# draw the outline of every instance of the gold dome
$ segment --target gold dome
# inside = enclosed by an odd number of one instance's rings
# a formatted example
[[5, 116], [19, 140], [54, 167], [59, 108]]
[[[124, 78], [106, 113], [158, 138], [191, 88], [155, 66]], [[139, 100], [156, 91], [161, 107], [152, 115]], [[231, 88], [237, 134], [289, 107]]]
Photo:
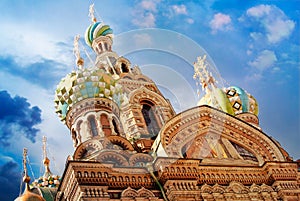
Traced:
[[45, 199], [39, 195], [34, 193], [27, 189], [26, 189], [24, 193], [19, 197], [14, 200], [15, 201], [45, 201]]

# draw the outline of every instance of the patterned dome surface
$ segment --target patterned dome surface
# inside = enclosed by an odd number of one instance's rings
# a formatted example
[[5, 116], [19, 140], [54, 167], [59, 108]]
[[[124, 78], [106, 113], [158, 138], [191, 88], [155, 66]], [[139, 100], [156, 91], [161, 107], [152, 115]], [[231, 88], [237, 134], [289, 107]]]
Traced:
[[[258, 104], [255, 98], [244, 90], [242, 88], [234, 86], [229, 87], [221, 89], [220, 88], [216, 88], [212, 93], [213, 94], [207, 94], [199, 101], [198, 105], [208, 105], [219, 108], [220, 109], [227, 113], [231, 114], [232, 115], [236, 115], [242, 113], [251, 113], [257, 116], [259, 111]], [[215, 101], [213, 103], [212, 96], [215, 97]]]
[[66, 77], [61, 80], [57, 87], [55, 94], [55, 104], [56, 112], [59, 116], [62, 122], [64, 121], [67, 113], [72, 107], [76, 103], [87, 98], [102, 97], [108, 98], [115, 101], [118, 104], [120, 104], [121, 90], [121, 85], [117, 84], [115, 79], [112, 78], [111, 75], [105, 73], [102, 69], [94, 68], [86, 68], [82, 69], [79, 69], [70, 73]]
[[96, 23], [91, 24], [87, 29], [85, 33], [85, 40], [86, 44], [90, 46], [91, 48], [93, 40], [100, 36], [109, 36], [111, 39], [113, 36], [113, 31], [110, 27], [109, 25], [105, 25], [105, 24], [98, 22], [94, 22]]

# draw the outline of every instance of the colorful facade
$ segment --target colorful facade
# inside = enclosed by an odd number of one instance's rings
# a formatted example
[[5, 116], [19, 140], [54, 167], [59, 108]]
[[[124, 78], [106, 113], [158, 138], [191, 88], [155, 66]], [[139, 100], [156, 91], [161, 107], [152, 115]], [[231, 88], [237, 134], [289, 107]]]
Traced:
[[92, 14], [92, 22], [85, 34], [86, 43], [94, 50], [96, 57], [93, 65], [86, 67], [78, 49], [75, 53], [78, 69], [67, 75], [58, 85], [55, 96], [56, 112], [69, 129], [74, 148], [74, 154], [68, 160], [59, 185], [55, 190], [55, 198], [48, 200], [64, 201], [87, 200], [91, 201], [110, 200], [133, 201], [167, 200], [171, 201], [222, 200], [286, 200], [293, 201], [300, 200], [300, 177], [299, 164], [291, 159], [279, 143], [263, 132], [259, 125], [258, 112], [258, 105], [254, 97], [244, 90], [238, 87], [218, 88], [205, 67], [205, 58], [199, 58], [195, 65], [195, 77], [206, 91], [206, 96], [199, 101], [199, 105], [180, 113], [176, 114], [169, 100], [164, 97], [154, 82], [142, 73], [138, 66], [131, 66], [130, 61], [112, 50], [113, 36], [110, 26], [98, 22]]

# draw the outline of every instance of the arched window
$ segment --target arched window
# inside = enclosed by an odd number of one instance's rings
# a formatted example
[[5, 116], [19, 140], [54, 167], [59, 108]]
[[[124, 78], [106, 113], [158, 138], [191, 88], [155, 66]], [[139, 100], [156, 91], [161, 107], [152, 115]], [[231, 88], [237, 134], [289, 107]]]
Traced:
[[119, 132], [117, 124], [114, 118], [112, 121], [114, 128], [115, 133], [118, 135], [119, 135]]
[[123, 64], [122, 62], [121, 67], [123, 73], [128, 73], [128, 68], [126, 64], [124, 62]]
[[108, 116], [105, 114], [101, 114], [100, 118], [101, 126], [102, 124], [102, 129], [105, 135], [106, 136], [110, 136], [111, 134], [110, 121], [109, 123]]
[[158, 134], [160, 129], [158, 125], [158, 123], [155, 116], [154, 109], [154, 104], [152, 102], [148, 101], [143, 101], [142, 103], [141, 101], [142, 107], [142, 112], [147, 128], [148, 132], [152, 137], [157, 135]]
[[98, 135], [97, 127], [96, 123], [95, 118], [94, 116], [90, 116], [89, 115], [88, 120], [91, 130], [93, 137]]

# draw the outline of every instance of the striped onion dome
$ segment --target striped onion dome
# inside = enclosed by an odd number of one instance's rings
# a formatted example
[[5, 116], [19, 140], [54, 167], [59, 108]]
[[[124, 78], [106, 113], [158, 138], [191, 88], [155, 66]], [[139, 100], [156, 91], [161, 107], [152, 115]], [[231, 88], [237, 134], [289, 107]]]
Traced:
[[110, 27], [109, 25], [106, 25], [101, 22], [96, 22], [92, 24], [87, 28], [87, 29], [85, 33], [85, 40], [86, 44], [92, 47], [93, 40], [101, 36], [107, 36], [111, 38], [113, 38], [113, 31]]
[[55, 104], [56, 112], [62, 121], [64, 122], [68, 111], [72, 108], [72, 106], [78, 102], [88, 98], [101, 97], [111, 99], [119, 105], [121, 101], [121, 87], [111, 75], [106, 73], [101, 69], [93, 67], [94, 68], [87, 68], [79, 69], [70, 73], [64, 78], [59, 83], [55, 92]]
[[209, 105], [216, 108], [220, 109], [225, 112], [235, 116], [235, 115], [243, 113], [251, 113], [257, 116], [259, 111], [258, 104], [255, 98], [250, 94], [243, 89], [239, 87], [233, 86], [226, 88], [219, 89], [221, 88], [215, 88], [217, 89], [213, 90], [212, 94], [206, 94], [203, 98], [202, 97], [198, 103], [198, 105]]

